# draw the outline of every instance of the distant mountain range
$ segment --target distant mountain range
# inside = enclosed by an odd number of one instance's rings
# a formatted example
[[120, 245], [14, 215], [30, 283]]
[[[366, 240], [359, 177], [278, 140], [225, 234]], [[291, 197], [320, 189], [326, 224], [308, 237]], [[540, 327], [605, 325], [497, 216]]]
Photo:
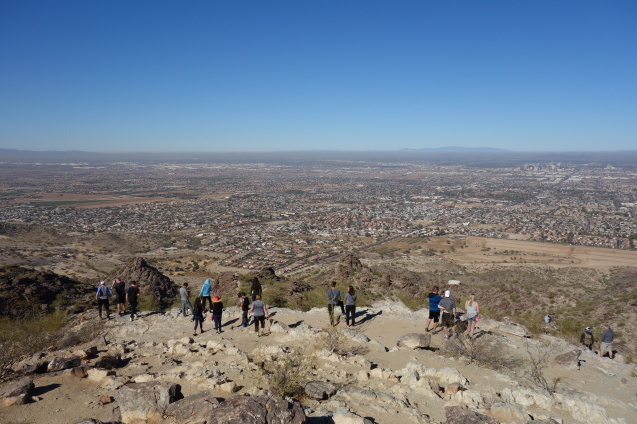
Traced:
[[486, 147], [466, 147], [450, 146], [445, 147], [431, 148], [421, 148], [417, 149], [409, 148], [400, 149], [400, 151], [408, 151], [431, 152], [509, 152], [510, 150], [498, 148]]

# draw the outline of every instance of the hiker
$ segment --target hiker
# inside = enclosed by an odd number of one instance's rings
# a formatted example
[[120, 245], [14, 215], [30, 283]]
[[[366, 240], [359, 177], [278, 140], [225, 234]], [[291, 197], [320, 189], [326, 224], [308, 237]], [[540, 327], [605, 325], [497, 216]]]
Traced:
[[105, 307], [106, 317], [108, 319], [110, 319], [109, 302], [109, 298], [113, 293], [110, 288], [106, 286], [104, 281], [100, 281], [100, 282], [97, 288], [96, 297], [100, 319], [103, 319], [102, 314], [102, 308]]
[[210, 292], [211, 292], [211, 284], [210, 279], [205, 279], [204, 283], [201, 288], [200, 293], [199, 291], [198, 297], [201, 297], [202, 299], [203, 313], [207, 312], [206, 307], [206, 302], [208, 302], [210, 306], [210, 308], [212, 308], [212, 304]]
[[194, 331], [193, 335], [196, 336], [197, 334], [197, 325], [200, 329], [200, 333], [204, 333], [203, 326], [204, 317], [203, 314], [203, 308], [201, 298], [196, 298], [194, 308], [191, 308], [192, 314], [192, 319], [194, 322]]
[[190, 309], [191, 312], [194, 316], [193, 307], [189, 299], [190, 292], [189, 291], [187, 282], [184, 282], [182, 286], [179, 290], [179, 292], [181, 300], [181, 308], [182, 314], [185, 318], [186, 314], [186, 308]]
[[222, 317], [222, 312], [224, 308], [223, 304], [219, 296], [215, 296], [212, 300], [212, 309], [211, 307], [212, 314], [211, 318], [214, 322], [214, 326], [217, 333], [221, 333], [222, 323], [221, 325]]
[[594, 343], [594, 338], [591, 327], [586, 327], [583, 333], [581, 334], [580, 339], [580, 344], [587, 347], [590, 351], [591, 350]]
[[[451, 293], [450, 290], [446, 290], [444, 294], [444, 298], [441, 299], [439, 303], [439, 307], [442, 311], [441, 324], [443, 326], [445, 335], [445, 339], [449, 339], [449, 329], [455, 327], [456, 306], [455, 302], [450, 296]], [[453, 336], [453, 330], [452, 333]]]
[[117, 307], [117, 312], [119, 316], [124, 315], [126, 307], [125, 304], [126, 300], [125, 299], [125, 283], [118, 279], [114, 279], [111, 288], [114, 292], [116, 294], [115, 303]]
[[[428, 294], [429, 308], [429, 315], [428, 319], [426, 323], [426, 332], [433, 331], [434, 333], [438, 325], [440, 318], [440, 311], [439, 304], [441, 297], [439, 294], [439, 286], [433, 286], [432, 291]], [[433, 327], [430, 331], [429, 324], [433, 319]]]
[[479, 311], [479, 305], [477, 301], [475, 301], [475, 295], [471, 293], [469, 300], [466, 301], [465, 306], [468, 327], [464, 334], [468, 333], [470, 338], [473, 337], [478, 317]]
[[609, 358], [612, 359], [614, 358], [614, 354], [612, 344], [614, 340], [615, 335], [609, 324], [604, 324], [604, 330], [602, 333], [600, 347], [599, 356], [603, 358], [608, 351]]
[[[264, 335], [265, 324], [265, 320], [269, 319], [269, 315], [266, 304], [261, 300], [261, 296], [259, 293], [252, 304], [250, 311], [253, 314], [255, 326], [255, 331], [258, 337]], [[259, 323], [261, 323], [261, 333], [259, 333]]]
[[[353, 327], [355, 324], [355, 314], [356, 308], [355, 303], [357, 296], [353, 287], [354, 286], [349, 286], [348, 291], [345, 295], [346, 320], [347, 327]], [[350, 323], [350, 316], [351, 318], [351, 326]]]
[[338, 305], [341, 300], [340, 290], [336, 288], [336, 281], [331, 281], [331, 287], [327, 290], [328, 304], [328, 312], [330, 320], [330, 325], [335, 326], [339, 324], [340, 318], [337, 314], [336, 318], [334, 314], [334, 309], [336, 305]]
[[250, 301], [248, 297], [245, 292], [241, 292], [238, 294], [239, 300], [239, 306], [242, 312], [242, 322], [239, 328], [245, 328], [249, 325], [248, 313], [250, 309]]
[[130, 321], [132, 322], [136, 317], [139, 318], [137, 314], [138, 296], [139, 298], [140, 291], [135, 281], [131, 281], [129, 286], [126, 292], [126, 301], [130, 306], [131, 310], [130, 315]]
[[259, 281], [258, 277], [254, 276], [252, 280], [251, 285], [251, 298], [253, 302], [256, 300], [256, 296], [258, 295], [262, 295], [262, 286], [260, 282]]

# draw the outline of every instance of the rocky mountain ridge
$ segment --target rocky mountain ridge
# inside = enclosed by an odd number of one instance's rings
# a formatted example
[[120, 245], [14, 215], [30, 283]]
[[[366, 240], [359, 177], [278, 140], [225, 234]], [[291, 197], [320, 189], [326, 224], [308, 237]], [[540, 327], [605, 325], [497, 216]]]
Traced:
[[[145, 312], [140, 320], [129, 322], [126, 316], [105, 322], [103, 333], [93, 342], [64, 351], [44, 352], [19, 363], [25, 378], [0, 388], [2, 403], [14, 405], [0, 407], [0, 418], [7, 422], [45, 418], [51, 423], [217, 423], [393, 423], [568, 423], [615, 424], [635, 422], [637, 415], [635, 365], [623, 364], [621, 356], [612, 361], [552, 336], [529, 337], [526, 328], [487, 319], [480, 321], [472, 350], [454, 349], [469, 340], [463, 336], [445, 339], [441, 333], [434, 334], [423, 331], [427, 310], [411, 311], [401, 303], [387, 300], [359, 309], [355, 328], [340, 325], [336, 331], [328, 330], [326, 308], [315, 308], [308, 312], [273, 307], [266, 337], [256, 337], [252, 328], [240, 328], [240, 310], [228, 306], [223, 315], [224, 332], [216, 335], [209, 320], [204, 323], [205, 333], [192, 337], [192, 322], [176, 308], [165, 313]], [[539, 361], [541, 352], [549, 353], [538, 369], [547, 380], [559, 379], [553, 392], [529, 378], [529, 354]], [[94, 310], [75, 316], [74, 331], [85, 331], [98, 323]], [[284, 399], [280, 374], [301, 387], [294, 399]], [[480, 346], [496, 349], [478, 356]]]

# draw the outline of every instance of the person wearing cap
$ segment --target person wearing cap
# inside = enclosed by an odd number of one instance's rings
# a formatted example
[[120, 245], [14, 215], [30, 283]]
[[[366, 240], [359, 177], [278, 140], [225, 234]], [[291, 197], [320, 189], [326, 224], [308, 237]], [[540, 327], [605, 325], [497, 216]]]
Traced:
[[221, 327], [222, 328], [221, 322], [222, 318], [222, 312], [224, 307], [220, 297], [215, 295], [212, 301], [212, 309], [211, 307], [212, 315], [211, 319], [214, 321], [214, 326], [217, 333], [222, 333]]
[[109, 302], [109, 298], [112, 294], [111, 289], [106, 286], [104, 281], [102, 281], [98, 284], [96, 295], [96, 299], [98, 303], [98, 307], [99, 315], [100, 319], [103, 319], [102, 314], [102, 310], [104, 306], [105, 309], [107, 319], [110, 319]]
[[587, 347], [590, 351], [591, 350], [594, 343], [594, 338], [591, 327], [586, 327], [583, 333], [581, 334], [580, 339], [580, 344]]
[[445, 335], [445, 339], [449, 339], [449, 328], [455, 327], [456, 306], [455, 301], [450, 297], [451, 293], [448, 289], [444, 294], [444, 298], [440, 300], [439, 305], [442, 312], [441, 325], [443, 326]]
[[604, 357], [607, 352], [610, 359], [614, 359], [614, 354], [612, 344], [614, 340], [615, 335], [609, 324], [604, 324], [604, 329], [605, 329], [602, 333], [599, 355], [600, 357]]

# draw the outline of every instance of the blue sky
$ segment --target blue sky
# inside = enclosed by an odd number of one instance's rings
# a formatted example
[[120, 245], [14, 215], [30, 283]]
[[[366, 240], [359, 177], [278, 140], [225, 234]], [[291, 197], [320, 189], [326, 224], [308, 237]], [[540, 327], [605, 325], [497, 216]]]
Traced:
[[486, 0], [482, 1], [425, 0], [163, 1], [62, 1], [1, 0], [0, 13], [0, 148], [37, 150], [158, 151], [386, 150], [445, 146], [494, 147], [524, 151], [637, 150], [637, 1]]

